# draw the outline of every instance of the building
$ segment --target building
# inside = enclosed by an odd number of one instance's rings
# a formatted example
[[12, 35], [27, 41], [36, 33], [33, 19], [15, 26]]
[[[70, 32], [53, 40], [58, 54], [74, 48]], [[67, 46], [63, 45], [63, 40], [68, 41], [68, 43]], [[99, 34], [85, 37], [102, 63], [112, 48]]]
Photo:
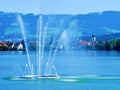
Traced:
[[11, 47], [12, 50], [19, 50], [17, 51], [21, 50], [24, 50], [24, 47], [22, 43], [16, 42], [17, 43], [13, 43]]
[[0, 46], [8, 46], [7, 43], [3, 42], [0, 42]]
[[82, 41], [78, 44], [82, 45], [86, 45], [90, 46], [91, 44], [91, 42], [89, 41]]
[[92, 41], [95, 42], [96, 41], [96, 37], [95, 34], [92, 34]]
[[8, 46], [7, 43], [3, 42], [0, 42], [0, 51], [8, 50]]

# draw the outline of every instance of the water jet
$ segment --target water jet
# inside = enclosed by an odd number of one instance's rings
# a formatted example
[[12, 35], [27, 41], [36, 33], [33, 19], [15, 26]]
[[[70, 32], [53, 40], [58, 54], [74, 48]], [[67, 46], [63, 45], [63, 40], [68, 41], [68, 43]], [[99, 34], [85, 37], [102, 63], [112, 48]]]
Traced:
[[[57, 70], [56, 69], [53, 63], [55, 58], [56, 53], [60, 44], [61, 36], [56, 47], [54, 51], [52, 51], [53, 49], [53, 43], [52, 45], [49, 52], [48, 60], [46, 64], [46, 69], [44, 74], [41, 72], [43, 72], [42, 69], [42, 65], [44, 50], [44, 44], [46, 36], [47, 26], [47, 24], [44, 29], [42, 26], [42, 15], [39, 16], [37, 24], [36, 35], [36, 43], [37, 41], [36, 48], [36, 57], [37, 65], [36, 63], [37, 69], [37, 73], [35, 73], [35, 68], [33, 64], [32, 65], [31, 60], [28, 47], [26, 35], [24, 23], [21, 16], [19, 15], [17, 15], [17, 18], [20, 26], [23, 39], [25, 44], [25, 48], [27, 56], [27, 60], [28, 62], [25, 66], [25, 75], [16, 77], [15, 78], [21, 79], [25, 78], [23, 79], [31, 79], [46, 78], [58, 78]], [[51, 56], [52, 55], [54, 56]]]

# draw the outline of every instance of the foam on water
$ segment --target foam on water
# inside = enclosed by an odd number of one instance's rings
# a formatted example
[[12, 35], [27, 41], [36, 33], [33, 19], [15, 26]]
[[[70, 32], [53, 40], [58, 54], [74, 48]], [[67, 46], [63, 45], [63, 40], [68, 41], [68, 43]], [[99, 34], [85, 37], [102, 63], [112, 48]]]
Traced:
[[91, 76], [67, 76], [69, 77], [65, 76], [61, 77], [52, 75], [50, 76], [51, 75], [47, 76], [41, 76], [36, 75], [32, 76], [26, 76], [18, 77], [20, 76], [12, 77], [5, 78], [5, 80], [14, 80], [12, 81], [17, 80], [17, 81], [26, 80], [42, 80], [40, 79], [44, 80], [48, 79], [53, 80], [59, 82], [85, 82], [95, 80], [99, 81], [100, 80], [120, 80], [120, 77], [116, 77], [106, 76], [93, 76], [95, 75]]

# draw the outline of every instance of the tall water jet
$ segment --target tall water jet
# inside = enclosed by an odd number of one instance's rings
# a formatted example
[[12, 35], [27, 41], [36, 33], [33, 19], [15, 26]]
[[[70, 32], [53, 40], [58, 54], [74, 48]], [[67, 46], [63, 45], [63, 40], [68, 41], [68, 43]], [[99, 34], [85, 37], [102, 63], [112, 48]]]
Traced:
[[[29, 51], [27, 41], [25, 30], [24, 25], [24, 23], [21, 16], [19, 15], [17, 15], [17, 17], [21, 30], [22, 35], [24, 42], [27, 56], [28, 64], [26, 64], [24, 70], [25, 68], [25, 73], [24, 71], [25, 75], [21, 77], [18, 78], [30, 78], [28, 79], [37, 78], [56, 78], [57, 76], [57, 72], [55, 66], [53, 64], [54, 58], [56, 54], [56, 52], [60, 42], [58, 40], [58, 44], [57, 45], [54, 53], [52, 57], [52, 55], [50, 55], [50, 60], [48, 60], [49, 65], [50, 65], [48, 69], [49, 69], [47, 73], [47, 75], [43, 75], [42, 70], [43, 70], [42, 65], [44, 63], [42, 63], [44, 52], [45, 40], [46, 38], [47, 24], [45, 25], [44, 30], [42, 26], [43, 26], [42, 23], [42, 15], [40, 15], [37, 23], [36, 39], [36, 49], [37, 51], [36, 50], [37, 65], [36, 63], [37, 67], [36, 69], [37, 71], [35, 74], [35, 69], [33, 64], [31, 63]], [[52, 52], [53, 48], [52, 50], [53, 46], [51, 49]], [[53, 73], [55, 74], [51, 74], [51, 72]], [[51, 54], [53, 53], [51, 52], [50, 52]]]
[[[40, 75], [41, 73], [41, 58], [42, 44], [42, 16], [40, 14], [38, 21], [37, 28], [37, 32], [38, 36], [36, 38], [38, 38], [38, 44], [36, 47], [37, 47], [37, 74]], [[37, 39], [36, 39], [36, 40], [37, 40]]]
[[[55, 74], [57, 77], [57, 72], [55, 67], [53, 63], [54, 63], [55, 57], [58, 49], [63, 39], [63, 38], [67, 38], [65, 33], [67, 32], [65, 30], [61, 35], [59, 39], [58, 40], [57, 44], [54, 51], [53, 49], [55, 37], [53, 38], [52, 45], [51, 46], [49, 55], [48, 60], [46, 64], [46, 69], [45, 74], [49, 75], [50, 74], [54, 74], [52, 72], [53, 70]], [[53, 53], [53, 54], [52, 55], [52, 53]]]
[[[44, 52], [44, 48], [45, 44], [44, 46], [46, 37], [47, 23], [43, 29], [42, 24], [42, 15], [40, 15], [37, 23], [38, 23], [37, 26], [37, 31], [38, 35], [37, 33], [38, 36], [35, 37], [38, 38], [38, 42], [37, 51], [37, 56], [38, 70], [37, 68], [38, 75], [41, 75], [42, 73], [42, 64]], [[36, 40], [37, 40], [37, 39], [36, 38]]]
[[61, 44], [66, 51], [70, 50], [69, 49], [70, 42], [70, 38], [68, 34], [68, 31], [66, 30], [62, 33], [61, 40]]
[[28, 63], [30, 74], [31, 76], [32, 74], [32, 70], [30, 57], [28, 47], [27, 41], [25, 40], [27, 40], [26, 37], [24, 25], [24, 23], [20, 15], [17, 15], [17, 18], [20, 26], [23, 39], [25, 44], [25, 48], [26, 50]]
[[50, 69], [50, 64], [52, 56], [54, 44], [55, 38], [55, 36], [54, 36], [52, 41], [51, 46], [49, 53], [47, 62], [46, 63], [45, 75], [51, 74], [50, 73], [51, 70]]

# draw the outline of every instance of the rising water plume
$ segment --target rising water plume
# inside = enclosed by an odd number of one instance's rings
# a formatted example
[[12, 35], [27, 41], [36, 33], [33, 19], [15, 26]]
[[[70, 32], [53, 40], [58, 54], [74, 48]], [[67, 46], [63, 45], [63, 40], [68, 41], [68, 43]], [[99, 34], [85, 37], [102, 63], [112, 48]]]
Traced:
[[[36, 44], [37, 42], [36, 47], [36, 53], [37, 61], [36, 59], [37, 63], [37, 67], [36, 70], [37, 68], [37, 73], [33, 72], [36, 71], [33, 69], [35, 69], [32, 63], [31, 62], [29, 51], [27, 42], [25, 28], [24, 23], [21, 16], [19, 15], [17, 15], [17, 17], [21, 30], [22, 35], [25, 45], [25, 46], [27, 57], [28, 64], [25, 65], [25, 76], [42, 76], [43, 72], [42, 74], [43, 70], [42, 72], [43, 68], [42, 70], [42, 62], [44, 58], [44, 50], [46, 35], [47, 27], [47, 23], [43, 29], [42, 24], [42, 15], [40, 15], [37, 23], [36, 39]], [[54, 74], [57, 75], [57, 72], [55, 67], [53, 63], [55, 58], [56, 53], [58, 49], [60, 42], [60, 38], [58, 42], [58, 43], [54, 51], [53, 50], [53, 43], [52, 46], [50, 49], [50, 50], [47, 63], [46, 64], [46, 68], [48, 68], [48, 69], [45, 74], [46, 75], [50, 76], [50, 75]]]
[[24, 23], [20, 15], [17, 15], [17, 18], [20, 26], [23, 39], [25, 44], [25, 48], [26, 50], [28, 63], [30, 74], [31, 76], [32, 74], [32, 69], [30, 57], [29, 52], [27, 41], [26, 36], [25, 30], [24, 26], [25, 28]]

